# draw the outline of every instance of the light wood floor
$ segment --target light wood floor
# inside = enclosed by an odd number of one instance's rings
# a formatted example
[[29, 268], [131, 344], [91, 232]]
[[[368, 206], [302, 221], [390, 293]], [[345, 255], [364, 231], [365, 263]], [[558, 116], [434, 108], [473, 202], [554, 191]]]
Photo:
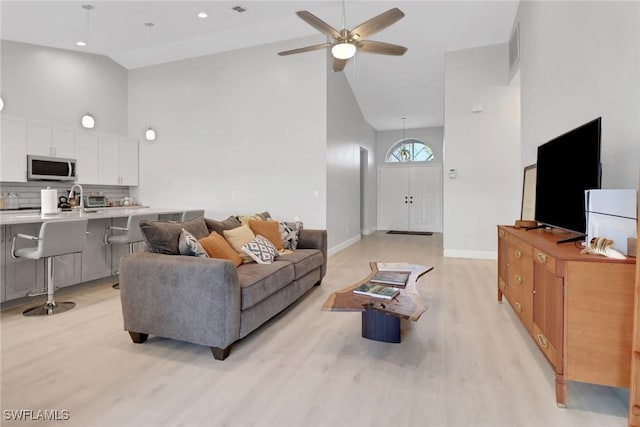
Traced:
[[[24, 318], [20, 313], [26, 307], [4, 308], [1, 319], [2, 409], [68, 409], [71, 419], [54, 425], [95, 426], [381, 426], [578, 426], [583, 427], [626, 426], [628, 391], [585, 384], [569, 383], [567, 409], [556, 408], [551, 368], [516, 319], [508, 304], [496, 304], [496, 266], [494, 261], [442, 258], [442, 236], [401, 236], [376, 233], [330, 258], [328, 274], [321, 286], [233, 347], [230, 357], [222, 362], [213, 360], [209, 348], [155, 337], [142, 345], [133, 344], [122, 326], [119, 292], [106, 283], [87, 284], [59, 293], [78, 304], [73, 311], [49, 318]], [[329, 294], [368, 275], [368, 261], [395, 261], [435, 265], [435, 270], [421, 278], [418, 287], [429, 308], [418, 322], [403, 324], [403, 343], [391, 344], [370, 341], [360, 337], [360, 314], [323, 312], [319, 309]], [[30, 425], [2, 420], [2, 425]]]

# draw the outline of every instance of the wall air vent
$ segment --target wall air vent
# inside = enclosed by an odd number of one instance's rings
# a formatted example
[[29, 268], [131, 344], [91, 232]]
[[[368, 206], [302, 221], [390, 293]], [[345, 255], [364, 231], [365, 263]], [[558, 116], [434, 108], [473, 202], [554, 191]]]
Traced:
[[239, 13], [245, 12], [247, 9], [243, 7], [238, 5], [234, 7], [231, 9]]
[[510, 70], [513, 71], [518, 63], [520, 56], [520, 38], [519, 23], [517, 23], [509, 41], [509, 58]]

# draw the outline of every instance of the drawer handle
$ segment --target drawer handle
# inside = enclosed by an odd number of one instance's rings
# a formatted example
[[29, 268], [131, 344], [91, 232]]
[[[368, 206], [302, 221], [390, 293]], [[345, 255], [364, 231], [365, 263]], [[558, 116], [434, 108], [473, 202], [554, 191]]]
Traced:
[[518, 258], [522, 258], [522, 253], [521, 251], [516, 249], [515, 252], [516, 257]]
[[499, 237], [504, 238], [505, 234], [504, 230], [500, 230], [499, 233]]
[[541, 334], [538, 334], [537, 337], [540, 344], [542, 348], [547, 349], [548, 347], [548, 342], [546, 338]]
[[518, 302], [515, 303], [516, 309], [518, 312], [522, 312], [522, 307], [520, 303]]
[[520, 284], [522, 284], [523, 281], [521, 276], [517, 274], [516, 274], [515, 278], [517, 283]]
[[499, 288], [503, 291], [505, 290], [506, 286], [505, 282], [502, 280], [500, 280], [499, 284]]
[[545, 254], [538, 252], [540, 253], [537, 253], [538, 258], [542, 264], [546, 264], [547, 260], [547, 256]]

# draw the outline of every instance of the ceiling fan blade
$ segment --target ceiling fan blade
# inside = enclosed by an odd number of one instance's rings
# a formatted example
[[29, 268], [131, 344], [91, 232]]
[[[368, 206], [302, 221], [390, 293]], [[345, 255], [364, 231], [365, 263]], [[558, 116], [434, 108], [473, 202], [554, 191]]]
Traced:
[[333, 71], [335, 72], [339, 72], [343, 70], [344, 69], [347, 62], [347, 60], [345, 59], [339, 59], [334, 57], [333, 60]]
[[333, 45], [329, 43], [324, 43], [322, 44], [315, 45], [294, 49], [290, 50], [277, 53], [279, 54], [277, 55], [283, 56], [300, 53], [318, 50], [325, 48], [329, 48]]
[[377, 41], [367, 40], [363, 40], [356, 43], [358, 51], [379, 54], [387, 55], [402, 56], [407, 50], [407, 48], [403, 46], [392, 44]]
[[307, 11], [299, 11], [295, 13], [299, 16], [299, 17], [317, 30], [326, 35], [336, 40], [341, 40], [341, 34], [335, 29], [328, 24], [309, 12]]
[[406, 15], [398, 8], [394, 8], [378, 15], [359, 25], [349, 32], [349, 37], [356, 40], [361, 40], [386, 28], [393, 24]]

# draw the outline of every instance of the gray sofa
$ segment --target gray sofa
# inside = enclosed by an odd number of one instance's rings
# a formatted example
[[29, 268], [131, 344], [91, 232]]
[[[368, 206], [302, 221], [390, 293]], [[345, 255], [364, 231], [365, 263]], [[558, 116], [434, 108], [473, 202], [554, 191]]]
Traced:
[[271, 264], [244, 264], [236, 268], [232, 262], [226, 260], [142, 252], [122, 257], [120, 267], [120, 282], [124, 327], [129, 333], [134, 343], [144, 343], [149, 335], [154, 335], [209, 346], [215, 359], [222, 360], [227, 357], [234, 342], [246, 336], [299, 298], [315, 285], [319, 285], [326, 272], [327, 254], [327, 238], [325, 230], [300, 229], [298, 248], [290, 254], [280, 256]]

